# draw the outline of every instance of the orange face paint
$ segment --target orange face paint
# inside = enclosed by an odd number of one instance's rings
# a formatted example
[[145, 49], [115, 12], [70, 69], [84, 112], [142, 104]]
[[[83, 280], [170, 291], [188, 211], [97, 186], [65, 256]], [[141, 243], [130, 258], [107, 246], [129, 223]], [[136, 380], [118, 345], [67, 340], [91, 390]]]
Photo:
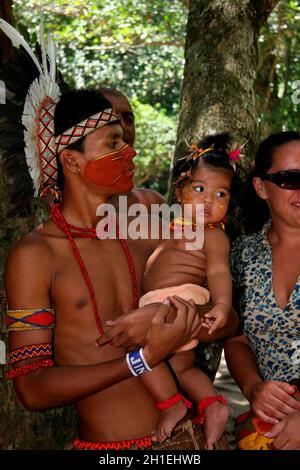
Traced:
[[84, 173], [87, 178], [93, 183], [102, 187], [111, 187], [120, 192], [127, 192], [132, 188], [133, 184], [132, 180], [133, 176], [134, 165], [132, 161], [136, 155], [136, 151], [126, 143], [121, 149], [95, 158], [87, 163]]

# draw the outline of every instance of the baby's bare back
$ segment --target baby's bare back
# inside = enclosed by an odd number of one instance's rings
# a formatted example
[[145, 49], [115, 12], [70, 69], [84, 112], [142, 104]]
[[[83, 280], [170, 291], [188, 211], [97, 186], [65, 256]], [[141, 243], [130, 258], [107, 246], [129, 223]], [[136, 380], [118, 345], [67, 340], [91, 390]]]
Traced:
[[143, 291], [147, 292], [158, 289], [190, 283], [200, 285], [206, 285], [206, 258], [203, 250], [186, 250], [186, 244], [184, 240], [163, 240], [148, 260], [144, 276], [143, 287]]

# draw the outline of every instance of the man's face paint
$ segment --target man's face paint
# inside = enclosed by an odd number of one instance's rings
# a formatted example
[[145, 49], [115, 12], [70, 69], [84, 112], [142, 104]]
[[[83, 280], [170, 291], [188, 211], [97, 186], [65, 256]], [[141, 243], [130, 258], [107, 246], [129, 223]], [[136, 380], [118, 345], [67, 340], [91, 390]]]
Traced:
[[110, 187], [121, 192], [127, 192], [132, 188], [133, 184], [132, 180], [133, 176], [134, 165], [132, 161], [136, 155], [136, 151], [126, 143], [120, 150], [114, 151], [97, 157], [87, 163], [84, 173], [87, 178], [96, 185], [103, 187]]

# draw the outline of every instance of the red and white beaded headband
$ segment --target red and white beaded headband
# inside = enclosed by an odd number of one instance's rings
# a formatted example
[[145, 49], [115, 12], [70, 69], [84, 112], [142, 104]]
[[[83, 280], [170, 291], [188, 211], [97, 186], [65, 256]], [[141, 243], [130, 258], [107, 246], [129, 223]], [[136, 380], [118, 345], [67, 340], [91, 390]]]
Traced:
[[54, 132], [54, 114], [56, 105], [51, 98], [47, 97], [42, 104], [39, 110], [39, 130], [38, 135], [40, 163], [40, 186], [42, 190], [41, 196], [49, 191], [46, 189], [56, 185], [57, 177], [57, 166], [56, 155], [75, 142], [91, 133], [95, 130], [113, 122], [119, 120], [118, 116], [114, 115], [111, 108], [106, 109], [95, 114], [85, 119], [71, 128], [68, 129], [61, 134], [55, 137]]
[[40, 29], [41, 59], [35, 55], [23, 37], [8, 23], [0, 18], [0, 28], [11, 40], [18, 47], [22, 46], [27, 59], [31, 64], [36, 77], [29, 86], [24, 77], [18, 77], [21, 83], [24, 78], [24, 91], [26, 91], [24, 102], [20, 104], [23, 106], [22, 119], [23, 128], [21, 132], [25, 146], [21, 149], [24, 155], [33, 184], [35, 196], [43, 196], [49, 191], [55, 191], [57, 182], [57, 167], [56, 154], [60, 152], [65, 148], [99, 128], [118, 120], [118, 116], [114, 115], [110, 107], [91, 116], [67, 130], [55, 138], [54, 131], [54, 114], [56, 105], [61, 97], [60, 89], [56, 80], [56, 46], [50, 34], [45, 38], [42, 23]]
[[114, 114], [111, 108], [109, 108], [93, 115], [77, 124], [71, 128], [65, 131], [60, 135], [55, 138], [56, 150], [58, 154], [65, 148], [91, 133], [95, 130], [111, 123], [119, 120], [119, 117]]

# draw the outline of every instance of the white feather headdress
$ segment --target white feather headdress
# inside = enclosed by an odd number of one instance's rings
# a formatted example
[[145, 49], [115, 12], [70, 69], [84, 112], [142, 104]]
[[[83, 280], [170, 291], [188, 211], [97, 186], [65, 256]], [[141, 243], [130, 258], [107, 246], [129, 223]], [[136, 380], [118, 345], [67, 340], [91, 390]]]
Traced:
[[[34, 194], [37, 196], [43, 185], [52, 179], [55, 180], [55, 146], [53, 150], [54, 155], [51, 156], [51, 167], [54, 170], [47, 174], [47, 162], [41, 156], [44, 149], [41, 146], [40, 136], [44, 129], [41, 126], [40, 115], [46, 105], [46, 111], [52, 113], [52, 118], [55, 107], [55, 104], [58, 100], [60, 96], [60, 90], [56, 80], [56, 48], [52, 37], [49, 34], [45, 44], [43, 24], [40, 27], [41, 62], [36, 56], [25, 40], [12, 26], [2, 19], [0, 19], [0, 28], [11, 40], [16, 47], [22, 46], [37, 69], [37, 76], [30, 85], [25, 99], [22, 117], [22, 123], [24, 126], [24, 135], [26, 160], [29, 171], [34, 187]], [[53, 132], [53, 122], [51, 122], [47, 131], [47, 141], [45, 145], [51, 147], [51, 143], [50, 132]]]

